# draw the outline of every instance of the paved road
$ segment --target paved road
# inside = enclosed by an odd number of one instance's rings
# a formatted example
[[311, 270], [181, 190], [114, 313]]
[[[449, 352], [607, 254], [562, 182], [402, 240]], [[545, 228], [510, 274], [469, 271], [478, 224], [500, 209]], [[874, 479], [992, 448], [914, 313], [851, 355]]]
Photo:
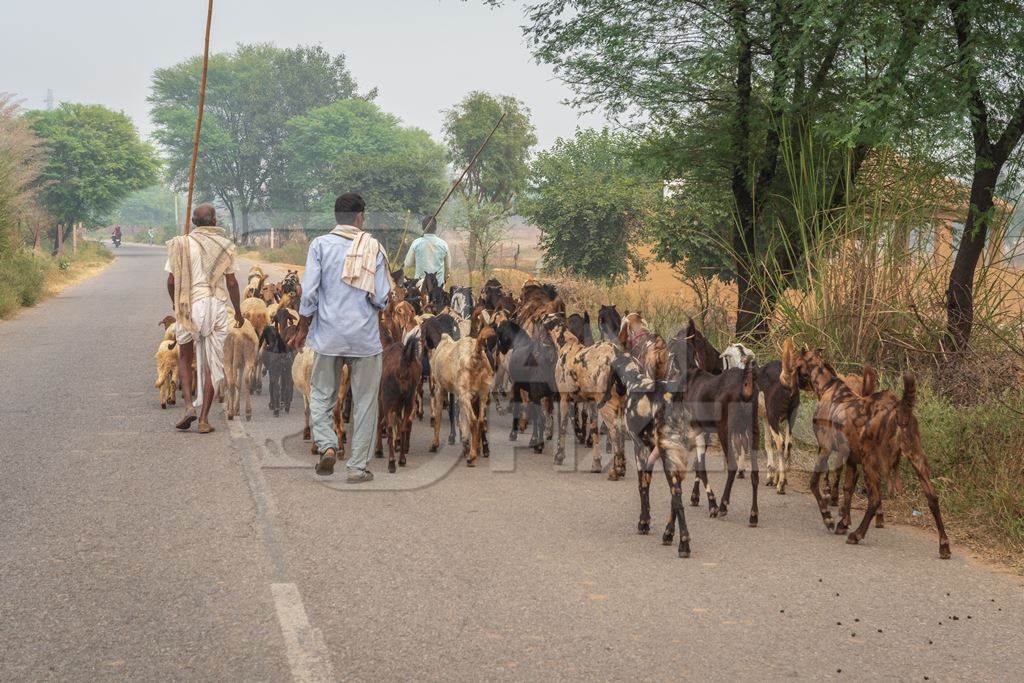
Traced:
[[[954, 560], [938, 561], [934, 537], [910, 528], [872, 529], [863, 545], [854, 548], [825, 533], [807, 495], [777, 496], [763, 488], [760, 529], [746, 527], [749, 486], [740, 481], [729, 517], [715, 520], [687, 507], [695, 556], [684, 561], [654, 536], [635, 535], [637, 506], [634, 479], [615, 483], [585, 472], [555, 471], [549, 458], [509, 448], [506, 417], [492, 419], [493, 457], [474, 470], [459, 463], [451, 447], [435, 457], [425, 453], [426, 424], [417, 424], [411, 466], [392, 476], [376, 461], [377, 479], [368, 490], [314, 477], [298, 411], [275, 420], [258, 396], [252, 423], [214, 421], [220, 431], [207, 437], [174, 433], [175, 414], [158, 408], [152, 354], [160, 335], [155, 323], [167, 312], [160, 250], [126, 245], [106, 272], [0, 326], [0, 679], [270, 679], [383, 678], [668, 679], [853, 678], [1019, 680], [1024, 666], [1024, 595], [1019, 579], [982, 567], [954, 548]], [[668, 510], [664, 485], [653, 487], [656, 520]]]

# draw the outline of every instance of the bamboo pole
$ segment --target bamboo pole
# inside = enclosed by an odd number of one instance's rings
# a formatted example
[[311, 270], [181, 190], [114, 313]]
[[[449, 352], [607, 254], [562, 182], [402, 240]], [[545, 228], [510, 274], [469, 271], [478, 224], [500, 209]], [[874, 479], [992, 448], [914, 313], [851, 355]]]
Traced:
[[209, 49], [213, 8], [213, 0], [209, 0], [205, 36], [203, 62], [200, 86], [198, 108], [193, 145], [193, 151], [189, 173], [188, 188], [188, 195], [184, 223], [184, 234], [189, 234], [191, 225], [191, 215], [196, 169], [205, 101], [209, 55]]
[[471, 160], [460, 176], [452, 186], [431, 218], [432, 221], [435, 220], [447, 202], [465, 177], [475, 164], [481, 154], [507, 115], [507, 112], [503, 111], [499, 119]]

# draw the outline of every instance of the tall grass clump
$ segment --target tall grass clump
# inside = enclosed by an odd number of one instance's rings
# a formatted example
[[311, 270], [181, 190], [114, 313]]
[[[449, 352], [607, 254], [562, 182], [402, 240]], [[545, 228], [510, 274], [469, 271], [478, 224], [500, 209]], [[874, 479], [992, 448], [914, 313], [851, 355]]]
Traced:
[[[858, 365], [868, 363], [885, 368], [939, 372], [948, 364], [944, 338], [946, 324], [945, 291], [953, 254], [954, 231], [950, 224], [967, 214], [968, 190], [928, 161], [906, 159], [891, 151], [873, 151], [854, 176], [845, 152], [818, 146], [805, 139], [781, 145], [787, 188], [772, 217], [776, 222], [759, 283], [773, 305], [768, 345], [777, 349], [785, 336], [795, 336], [801, 343], [821, 348], [839, 364]], [[985, 390], [1008, 388], [1020, 384], [1022, 286], [1024, 271], [1012, 264], [1020, 252], [1020, 242], [1006, 239], [1013, 206], [1002, 205], [990, 248], [977, 272], [973, 346], [977, 368], [999, 365], [999, 374], [984, 381], [1003, 379], [999, 387], [984, 384]], [[1007, 357], [1017, 357], [1013, 371], [1007, 372]], [[970, 381], [978, 389], [979, 377]]]
[[25, 249], [23, 245], [22, 225], [43, 222], [45, 218], [35, 202], [34, 185], [42, 164], [39, 141], [20, 117], [19, 108], [10, 95], [0, 93], [0, 317], [6, 317], [19, 307], [32, 305], [42, 296], [46, 267], [46, 261]]
[[[1013, 561], [1024, 564], [1024, 416], [1024, 391], [1008, 389], [978, 404], [969, 406], [954, 404], [946, 393], [924, 385], [920, 394], [916, 414], [921, 426], [922, 444], [932, 466], [933, 480], [939, 490], [941, 503], [955, 537], [972, 545], [999, 549]], [[895, 503], [903, 508], [903, 517], [911, 518], [910, 509], [921, 505], [923, 499], [915, 476], [907, 463], [903, 463], [902, 479], [907, 490], [896, 496]]]

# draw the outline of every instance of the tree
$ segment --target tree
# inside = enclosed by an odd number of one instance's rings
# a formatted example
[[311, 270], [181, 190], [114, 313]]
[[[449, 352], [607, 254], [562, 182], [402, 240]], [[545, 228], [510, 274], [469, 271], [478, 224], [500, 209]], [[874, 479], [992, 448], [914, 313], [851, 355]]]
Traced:
[[[385, 227], [396, 228], [401, 216], [428, 214], [445, 190], [445, 149], [434, 141], [421, 129], [402, 126], [398, 118], [382, 111], [375, 103], [351, 98], [313, 110], [288, 122], [283, 145], [284, 159], [292, 186], [300, 194], [303, 205], [316, 208], [329, 221], [334, 197], [342, 191], [359, 191], [367, 201], [370, 218], [369, 227], [386, 233]], [[382, 235], [391, 247], [391, 235]]]
[[113, 218], [117, 223], [126, 225], [180, 229], [183, 226], [178, 225], [178, 218], [175, 207], [175, 202], [179, 202], [179, 210], [184, 211], [183, 203], [178, 201], [178, 195], [169, 186], [158, 184], [134, 192], [123, 200], [114, 213]]
[[152, 185], [158, 179], [159, 161], [151, 146], [141, 141], [132, 121], [124, 114], [96, 105], [62, 103], [55, 111], [31, 111], [26, 116], [35, 134], [42, 140], [47, 151], [47, 160], [39, 179], [39, 200], [49, 213], [64, 226], [64, 235], [69, 235], [73, 225], [82, 222], [93, 225], [103, 223], [123, 199], [136, 190]]
[[470, 92], [459, 104], [446, 112], [443, 132], [452, 162], [459, 172], [468, 165], [505, 111], [505, 117], [477, 161], [460, 186], [459, 193], [465, 201], [466, 213], [463, 228], [467, 235], [467, 259], [472, 270], [475, 266], [484, 273], [487, 268], [489, 255], [501, 239], [516, 197], [525, 189], [529, 173], [528, 162], [530, 151], [537, 141], [529, 110], [518, 100], [510, 96], [493, 96], [484, 92]]
[[[356, 96], [356, 83], [345, 64], [344, 55], [332, 56], [319, 46], [302, 46], [284, 50], [268, 44], [239, 45], [234, 52], [210, 56], [207, 92], [196, 184], [200, 195], [217, 199], [227, 208], [237, 234], [243, 237], [249, 232], [249, 214], [264, 206], [269, 196], [277, 190], [283, 203], [290, 197], [287, 169], [280, 150], [288, 120], [335, 101]], [[168, 157], [170, 176], [177, 190], [184, 188], [191, 157], [202, 58], [194, 57], [183, 62], [154, 72], [149, 100], [156, 139]], [[372, 99], [375, 90], [365, 96]]]
[[632, 265], [634, 271], [643, 272], [643, 262], [635, 249], [645, 220], [649, 216], [657, 198], [660, 183], [640, 169], [633, 160], [634, 146], [628, 137], [605, 130], [579, 130], [573, 139], [558, 139], [550, 150], [539, 153], [532, 165], [531, 190], [520, 203], [521, 212], [541, 229], [541, 246], [545, 253], [545, 266], [590, 278], [610, 281], [627, 279]]
[[955, 57], [954, 83], [960, 111], [968, 118], [973, 160], [971, 175], [970, 203], [951, 272], [947, 292], [947, 337], [954, 350], [964, 351], [969, 343], [974, 319], [974, 284], [976, 269], [994, 218], [994, 199], [1001, 174], [1020, 143], [1024, 129], [1024, 32], [1021, 28], [1021, 2], [995, 3], [972, 0], [949, 0], [951, 29], [947, 34], [952, 45], [940, 57], [952, 50]]
[[[633, 0], [547, 0], [528, 6], [526, 32], [538, 58], [554, 66], [558, 75], [576, 90], [576, 106], [605, 109], [614, 116], [632, 117], [640, 128], [674, 146], [662, 155], [667, 179], [683, 179], [688, 191], [729, 197], [730, 224], [728, 238], [738, 290], [737, 333], [763, 333], [772, 301], [755, 276], [778, 221], [773, 220], [771, 201], [779, 189], [782, 143], [810, 135], [826, 137], [848, 149], [854, 173], [837, 175], [832, 199], [842, 201], [845, 178], [853, 178], [870, 149], [904, 126], [915, 111], [899, 98], [932, 6], [907, 0], [861, 4], [852, 0]], [[798, 268], [800, 255], [783, 253], [778, 260]]]

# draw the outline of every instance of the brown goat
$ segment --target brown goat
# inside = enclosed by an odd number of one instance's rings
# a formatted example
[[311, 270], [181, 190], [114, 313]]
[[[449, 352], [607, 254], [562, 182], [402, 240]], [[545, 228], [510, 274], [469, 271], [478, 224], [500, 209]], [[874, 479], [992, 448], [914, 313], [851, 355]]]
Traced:
[[388, 438], [388, 472], [396, 472], [395, 449], [398, 442], [398, 465], [404, 467], [409, 449], [412, 419], [416, 404], [417, 390], [421, 385], [422, 362], [421, 353], [422, 344], [417, 333], [414, 331], [406, 335], [406, 342], [394, 341], [385, 346], [382, 357], [382, 372], [379, 396], [379, 416], [376, 453], [382, 455], [382, 437], [386, 430]]
[[[856, 544], [865, 537], [870, 522], [880, 508], [882, 500], [881, 481], [883, 476], [896, 472], [901, 456], [906, 455], [919, 479], [938, 530], [940, 559], [950, 558], [949, 542], [944, 530], [937, 493], [931, 481], [930, 466], [921, 446], [919, 426], [913, 412], [916, 399], [916, 380], [910, 372], [903, 376], [904, 392], [900, 399], [888, 391], [873, 392], [868, 396], [858, 396], [822, 357], [820, 350], [802, 349], [800, 353], [783, 357], [785, 372], [791, 372], [803, 389], [812, 390], [819, 400], [812, 423], [818, 445], [818, 461], [811, 477], [810, 486], [826, 527], [838, 534], [846, 533], [850, 523], [850, 504], [858, 476], [858, 468], [863, 469], [868, 493], [868, 506], [861, 523], [847, 538], [847, 543]], [[839, 525], [834, 524], [828, 507], [819, 489], [819, 479], [831, 452], [837, 452], [845, 465], [844, 497]], [[873, 371], [865, 372], [865, 391], [874, 388]]]

